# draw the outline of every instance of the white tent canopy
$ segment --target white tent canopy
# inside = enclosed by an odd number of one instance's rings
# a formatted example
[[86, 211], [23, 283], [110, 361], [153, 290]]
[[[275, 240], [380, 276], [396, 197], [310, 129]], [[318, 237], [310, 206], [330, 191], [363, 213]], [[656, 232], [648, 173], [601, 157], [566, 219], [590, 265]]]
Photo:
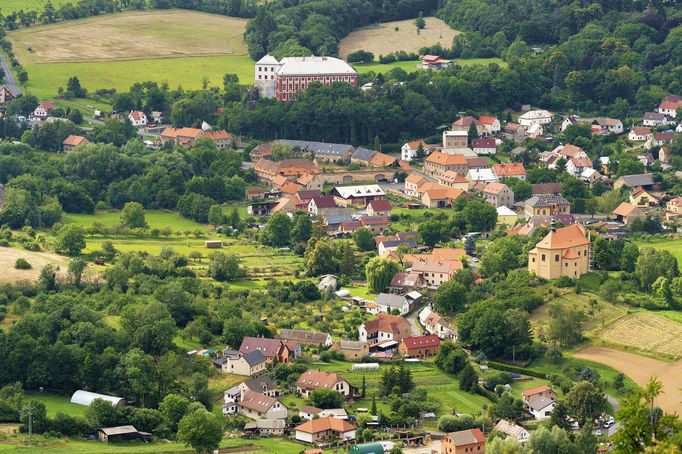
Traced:
[[95, 399], [101, 399], [110, 402], [114, 406], [120, 406], [125, 405], [124, 399], [119, 397], [105, 395], [82, 390], [77, 390], [72, 396], [70, 402], [81, 405], [90, 406]]

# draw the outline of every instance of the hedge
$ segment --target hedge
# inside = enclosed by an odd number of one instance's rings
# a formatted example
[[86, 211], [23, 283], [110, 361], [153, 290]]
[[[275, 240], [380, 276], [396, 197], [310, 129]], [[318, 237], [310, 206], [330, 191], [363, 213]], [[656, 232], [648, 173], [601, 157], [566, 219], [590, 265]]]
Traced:
[[546, 374], [542, 372], [515, 366], [489, 361], [487, 364], [490, 368], [503, 371], [522, 374], [525, 375], [543, 379], [546, 379]]

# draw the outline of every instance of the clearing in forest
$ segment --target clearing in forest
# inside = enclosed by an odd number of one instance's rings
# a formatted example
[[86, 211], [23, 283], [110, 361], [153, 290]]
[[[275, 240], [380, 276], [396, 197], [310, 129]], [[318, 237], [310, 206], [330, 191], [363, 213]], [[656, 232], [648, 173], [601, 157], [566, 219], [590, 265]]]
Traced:
[[[41, 270], [45, 265], [52, 264], [60, 266], [62, 272], [65, 272], [68, 264], [68, 258], [56, 254], [45, 252], [34, 252], [26, 250], [3, 247], [0, 250], [0, 269], [2, 272], [0, 275], [0, 283], [12, 283], [25, 280], [31, 281], [36, 280]], [[23, 270], [15, 269], [15, 261], [20, 258], [24, 258], [31, 264], [32, 268], [28, 270]]]
[[444, 47], [450, 48], [454, 37], [462, 32], [453, 29], [445, 22], [435, 17], [425, 17], [426, 27], [418, 33], [415, 24], [415, 19], [409, 19], [400, 21], [388, 22], [368, 27], [353, 32], [341, 40], [339, 53], [341, 57], [345, 59], [349, 53], [358, 50], [364, 50], [372, 52], [378, 60], [379, 55], [384, 55], [402, 50], [408, 52], [416, 52], [423, 47], [435, 45], [439, 43]]
[[621, 345], [661, 354], [682, 357], [682, 324], [651, 313], [640, 312], [633, 314], [627, 315], [617, 320], [598, 333], [598, 337], [608, 343]]

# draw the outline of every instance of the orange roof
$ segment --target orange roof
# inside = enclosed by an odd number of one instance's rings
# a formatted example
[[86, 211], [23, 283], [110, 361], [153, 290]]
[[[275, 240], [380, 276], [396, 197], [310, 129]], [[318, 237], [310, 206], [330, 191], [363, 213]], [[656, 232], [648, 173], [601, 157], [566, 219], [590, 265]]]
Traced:
[[226, 130], [222, 129], [221, 130], [217, 130], [211, 131], [206, 132], [206, 136], [211, 138], [214, 140], [228, 140], [232, 137], [231, 136]]
[[72, 146], [76, 146], [89, 143], [89, 142], [85, 137], [77, 135], [70, 135], [64, 140], [63, 145]]
[[637, 207], [634, 205], [626, 202], [622, 202], [617, 208], [613, 210], [612, 214], [619, 216], [629, 216]]
[[499, 177], [511, 176], [520, 175], [526, 175], [525, 166], [521, 163], [509, 163], [505, 164], [496, 164], [492, 166], [493, 173]]
[[417, 184], [423, 181], [426, 181], [424, 177], [417, 174], [412, 173], [406, 177], [405, 182]]
[[390, 166], [394, 164], [396, 160], [396, 158], [380, 152], [378, 152], [373, 155], [369, 161], [372, 165], [384, 167]]
[[443, 173], [442, 179], [452, 183], [468, 183], [468, 182], [465, 176], [460, 174], [460, 173], [450, 170], [447, 171]]
[[174, 128], [170, 127], [164, 129], [160, 136], [171, 138], [182, 137], [196, 138], [201, 136], [205, 132], [201, 129], [195, 128]]
[[546, 385], [545, 385], [537, 387], [526, 390], [521, 393], [523, 397], [527, 397], [544, 392], [553, 390], [552, 389], [552, 388]]
[[450, 260], [459, 261], [460, 258], [467, 256], [466, 251], [461, 248], [434, 248], [432, 252], [433, 257], [438, 260]]
[[668, 109], [675, 110], [682, 107], [682, 101], [677, 101], [677, 102], [665, 100], [659, 104], [659, 109]]
[[430, 200], [439, 200], [441, 199], [454, 200], [458, 198], [464, 194], [466, 194], [464, 190], [452, 188], [435, 188], [433, 189], [429, 189], [425, 191], [424, 195], [428, 196]]
[[130, 115], [134, 120], [140, 120], [144, 114], [144, 112], [138, 111], [132, 111], [131, 110]]
[[557, 147], [556, 147], [554, 151], [564, 156], [574, 157], [578, 154], [584, 150], [582, 148], [571, 144], [566, 144], [568, 145], [561, 145]]
[[308, 174], [303, 174], [297, 181], [298, 183], [302, 185], [307, 185], [313, 181], [314, 177], [314, 175]]
[[564, 253], [562, 258], [567, 259], [575, 259], [579, 258], [579, 255], [578, 255], [573, 251], [569, 249]]
[[341, 376], [335, 373], [321, 372], [323, 371], [308, 370], [299, 377], [296, 383], [297, 386], [304, 389], [318, 389], [322, 388], [333, 389], [336, 384], [344, 380]]
[[418, 185], [417, 190], [418, 193], [423, 194], [427, 191], [435, 189], [440, 189], [445, 188], [445, 187], [437, 183], [433, 183], [425, 180]]
[[574, 157], [570, 159], [570, 161], [575, 167], [581, 167], [592, 168], [592, 161], [587, 157]]
[[551, 231], [549, 233], [546, 237], [537, 244], [537, 248], [554, 250], [552, 249], [562, 249], [590, 244], [590, 242], [585, 233], [584, 228], [576, 224]]
[[498, 194], [508, 187], [505, 184], [501, 183], [492, 182], [487, 184], [483, 191], [492, 194]]
[[494, 123], [497, 119], [496, 117], [484, 116], [479, 116], [479, 122], [483, 124], [488, 124], [490, 125]]
[[285, 185], [289, 180], [285, 177], [282, 175], [275, 175], [272, 180], [273, 187], [274, 186], [281, 187]]
[[467, 165], [467, 161], [464, 155], [458, 154], [450, 155], [437, 151], [430, 154], [424, 161], [440, 165]]
[[417, 140], [415, 141], [407, 142], [408, 147], [411, 149], [416, 150], [421, 145], [425, 150], [427, 146], [427, 144], [422, 140]]
[[390, 332], [394, 334], [394, 338], [397, 335], [406, 335], [410, 334], [411, 330], [409, 322], [402, 317], [381, 312], [374, 319], [364, 322], [363, 326], [368, 333], [372, 333], [380, 331], [383, 332]]
[[413, 169], [411, 165], [406, 161], [402, 160], [398, 160], [399, 167], [404, 171], [407, 172], [411, 172]]
[[303, 186], [293, 182], [289, 181], [286, 182], [286, 183], [282, 185], [280, 189], [282, 193], [292, 195], [303, 189]]
[[313, 434], [325, 431], [346, 432], [354, 430], [356, 428], [351, 424], [344, 420], [329, 416], [323, 418], [313, 419], [295, 427], [294, 430]]

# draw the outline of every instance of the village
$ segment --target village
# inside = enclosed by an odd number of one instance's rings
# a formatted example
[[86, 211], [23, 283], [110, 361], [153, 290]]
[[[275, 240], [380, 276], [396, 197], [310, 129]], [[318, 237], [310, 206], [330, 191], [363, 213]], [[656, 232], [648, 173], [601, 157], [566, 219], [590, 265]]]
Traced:
[[[666, 6], [567, 6], [577, 27], [561, 15], [561, 32], [539, 30], [540, 21], [501, 25], [521, 13], [490, 2], [365, 2], [266, 2], [184, 6], [176, 2], [126, 2], [80, 16], [87, 1], [48, 7], [35, 17], [21, 9], [3, 17], [0, 100], [0, 264], [7, 272], [0, 279], [0, 424], [0, 445], [19, 452], [169, 452], [285, 454], [492, 454], [681, 452], [682, 320], [682, 233], [682, 97], [679, 93], [679, 65], [663, 51], [679, 33], [679, 15]], [[93, 84], [87, 65], [162, 68], [166, 57], [205, 72], [200, 84], [139, 79], [127, 89]], [[115, 58], [106, 59], [93, 48], [65, 55], [45, 44], [62, 25], [81, 27], [101, 12]], [[139, 36], [143, 55], [130, 55], [120, 44], [120, 21], [134, 22], [170, 24]], [[229, 49], [196, 41], [194, 51], [182, 17], [224, 34], [230, 19]], [[41, 65], [81, 65], [51, 94], [39, 69]], [[341, 38], [352, 33], [387, 35], [381, 55], [362, 42], [350, 48]], [[399, 34], [421, 40], [441, 38], [421, 49], [390, 43]], [[522, 9], [543, 9], [542, 21], [558, 19], [560, 11], [532, 1]], [[442, 42], [443, 28], [463, 23], [447, 40]], [[484, 9], [497, 33], [483, 30]], [[217, 81], [211, 65], [224, 58]]]

